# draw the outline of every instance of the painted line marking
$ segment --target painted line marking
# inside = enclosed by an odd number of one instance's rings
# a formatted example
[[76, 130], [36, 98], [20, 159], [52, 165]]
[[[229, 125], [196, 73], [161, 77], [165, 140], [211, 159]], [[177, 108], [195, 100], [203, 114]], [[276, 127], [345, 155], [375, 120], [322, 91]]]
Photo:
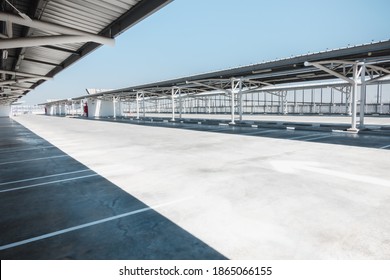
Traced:
[[18, 161], [14, 161], [8, 162], [0, 163], [0, 165], [4, 165], [9, 164], [25, 162], [34, 161], [49, 159], [55, 158], [68, 157], [70, 156], [67, 155], [61, 155], [57, 156], [48, 157], [32, 159]]
[[317, 133], [315, 134], [313, 134], [301, 136], [296, 137], [288, 138], [288, 140], [295, 140], [302, 139], [307, 137], [311, 137], [320, 135], [322, 134]]
[[99, 176], [99, 174], [90, 174], [92, 175], [88, 175], [76, 177], [66, 179], [58, 180], [47, 182], [36, 184], [19, 187], [2, 190], [0, 190], [0, 193], [8, 192], [13, 191], [30, 188], [40, 186], [51, 184], [52, 184], [69, 181], [74, 180], [76, 180], [90, 177]]
[[20, 180], [7, 182], [3, 183], [0, 183], [0, 186], [4, 185], [13, 184], [17, 183], [30, 181], [42, 179], [53, 177], [61, 176], [66, 175], [78, 173], [90, 171], [92, 172], [92, 170], [88, 169], [83, 169], [85, 170], [81, 170], [69, 172], [61, 173], [50, 175], [43, 176]]
[[65, 229], [46, 234], [31, 238], [16, 242], [0, 246], [0, 251], [15, 247], [33, 242], [63, 234], [81, 229], [104, 223], [107, 222], [125, 217], [160, 208], [166, 206], [186, 200], [189, 198], [175, 201], [157, 205], [152, 207], [147, 207], [125, 213], [107, 218], [101, 219], [96, 221], [83, 224]]
[[246, 135], [252, 135], [263, 134], [273, 132], [279, 131], [277, 130], [264, 130], [262, 131], [254, 131], [245, 133], [241, 133], [241, 134]]
[[308, 139], [304, 139], [304, 141], [310, 141], [322, 139], [333, 137], [330, 135], [326, 136], [318, 137]]
[[318, 166], [318, 163], [307, 162], [295, 161], [272, 161], [271, 164], [276, 170], [282, 173], [292, 174], [296, 174], [301, 170], [312, 173], [316, 173], [321, 174], [327, 176], [338, 177], [344, 179], [361, 183], [372, 184], [385, 187], [386, 191], [390, 185], [390, 180], [378, 178], [373, 176], [362, 175], [356, 174], [347, 173], [343, 171], [329, 169]]
[[57, 148], [54, 146], [44, 146], [40, 147], [31, 148], [21, 149], [11, 149], [7, 150], [7, 149], [0, 150], [0, 153], [15, 152], [23, 151], [34, 150], [42, 149]]
[[215, 132], [224, 131], [231, 130], [231, 128], [229, 127], [227, 128], [214, 129], [210, 130], [205, 130], [205, 132]]
[[390, 147], [390, 145], [387, 145], [380, 147], [380, 149], [385, 149]]

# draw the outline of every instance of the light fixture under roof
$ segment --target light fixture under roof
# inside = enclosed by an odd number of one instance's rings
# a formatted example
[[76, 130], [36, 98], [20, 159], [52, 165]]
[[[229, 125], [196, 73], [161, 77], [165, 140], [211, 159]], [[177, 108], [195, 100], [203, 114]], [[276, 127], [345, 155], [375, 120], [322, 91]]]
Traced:
[[3, 50], [2, 55], [2, 59], [4, 59], [4, 60], [8, 58], [8, 51], [7, 50]]
[[273, 70], [271, 69], [265, 69], [261, 70], [256, 70], [252, 71], [252, 74], [257, 74], [270, 72]]

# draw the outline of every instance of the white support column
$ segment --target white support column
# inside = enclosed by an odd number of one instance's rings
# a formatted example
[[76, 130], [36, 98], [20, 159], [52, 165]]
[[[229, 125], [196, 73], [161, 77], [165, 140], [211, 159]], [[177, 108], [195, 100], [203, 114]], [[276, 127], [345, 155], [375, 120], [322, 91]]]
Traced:
[[113, 117], [115, 120], [116, 116], [116, 99], [114, 95], [113, 97]]
[[183, 108], [182, 103], [181, 88], [180, 89], [179, 87], [179, 117], [181, 120], [182, 116], [182, 106]]
[[141, 93], [137, 92], [136, 97], [136, 118], [138, 121], [139, 117], [139, 112], [140, 114], [139, 109], [139, 94]]
[[361, 95], [360, 102], [360, 123], [359, 127], [360, 129], [364, 128], [364, 117], [365, 113], [366, 97], [366, 80], [365, 82], [366, 68], [364, 61], [361, 67], [361, 90], [360, 97]]
[[281, 92], [278, 94], [279, 100], [279, 114], [283, 114], [284, 108], [283, 109], [284, 104], [283, 99], [283, 92]]
[[174, 101], [175, 102], [174, 98], [175, 92], [175, 88], [172, 88], [171, 92], [171, 96], [172, 110], [172, 119], [170, 120], [175, 121], [175, 105]]
[[[357, 132], [359, 130], [356, 128], [357, 106], [357, 93], [358, 79], [359, 73], [358, 68], [359, 62], [339, 61], [335, 61], [311, 62], [305, 62], [304, 65], [307, 66], [313, 66], [330, 74], [336, 77], [346, 81], [351, 85], [352, 89], [351, 118], [352, 118], [351, 123], [351, 127], [349, 131]], [[353, 78], [352, 80], [346, 76], [343, 75], [332, 69], [327, 68], [324, 64], [334, 63], [332, 62], [341, 63], [343, 67], [347, 66], [352, 65], [353, 69]], [[384, 72], [388, 73], [388, 70], [381, 68]], [[375, 66], [375, 70], [379, 68]], [[330, 89], [333, 91], [333, 88]], [[372, 68], [373, 66], [369, 66]], [[333, 104], [333, 98], [332, 101]]]
[[234, 97], [234, 88], [235, 90], [234, 80], [232, 80], [231, 83], [231, 120], [230, 124], [235, 124], [235, 115], [234, 108], [235, 110]]
[[287, 96], [287, 91], [286, 91], [282, 94], [283, 104], [283, 114], [286, 115], [287, 115], [288, 111]]
[[118, 96], [117, 100], [118, 106], [119, 113], [118, 111], [118, 116], [122, 117], [123, 116], [122, 109], [122, 103], [120, 98]]
[[239, 89], [238, 93], [239, 101], [239, 120], [242, 121], [243, 117], [243, 110], [242, 93], [242, 81], [240, 78], [238, 82], [239, 84]]
[[358, 131], [356, 127], [357, 100], [357, 86], [358, 80], [357, 82], [358, 70], [358, 66], [355, 64], [353, 67], [353, 80], [352, 99], [352, 104], [351, 108], [352, 112], [352, 121], [350, 131], [354, 131], [354, 132]]
[[380, 84], [376, 85], [378, 86], [377, 89], [377, 93], [379, 97], [379, 101], [378, 103], [380, 104], [379, 113], [382, 114], [383, 112], [383, 96], [382, 85]]
[[147, 117], [146, 116], [146, 112], [145, 101], [145, 92], [142, 93], [143, 101], [143, 105], [142, 103], [143, 107], [143, 118]]
[[349, 85], [346, 89], [346, 103], [347, 109], [347, 113], [350, 117], [352, 115], [351, 106], [351, 88]]

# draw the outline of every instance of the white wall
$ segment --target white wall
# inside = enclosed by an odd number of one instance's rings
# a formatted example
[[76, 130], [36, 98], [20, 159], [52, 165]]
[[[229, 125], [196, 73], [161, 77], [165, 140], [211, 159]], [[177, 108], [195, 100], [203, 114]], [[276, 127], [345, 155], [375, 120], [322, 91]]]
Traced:
[[46, 105], [47, 111], [47, 115], [55, 115], [56, 111], [56, 105]]
[[5, 105], [0, 105], [0, 117], [9, 117], [11, 109], [11, 106]]
[[58, 110], [58, 114], [62, 115], [66, 115], [66, 109], [65, 104], [62, 104], [58, 106], [59, 112]]
[[113, 111], [113, 105], [112, 101], [99, 100], [93, 99], [94, 100], [88, 99], [88, 117], [92, 118], [95, 117], [102, 117], [113, 116], [114, 112]]

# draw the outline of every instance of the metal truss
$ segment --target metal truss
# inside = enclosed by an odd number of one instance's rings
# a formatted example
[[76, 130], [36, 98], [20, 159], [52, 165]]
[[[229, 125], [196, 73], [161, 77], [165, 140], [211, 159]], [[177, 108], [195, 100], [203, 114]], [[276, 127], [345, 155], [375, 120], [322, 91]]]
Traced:
[[[159, 113], [162, 100], [169, 100], [161, 105], [172, 112], [171, 120], [175, 120], [177, 112], [182, 119], [183, 107], [183, 100], [192, 98], [204, 101], [210, 112], [211, 96], [220, 96], [224, 103], [225, 113], [229, 112], [230, 106], [231, 118], [230, 123], [235, 124], [235, 115], [238, 111], [240, 122], [243, 118], [243, 103], [253, 100], [248, 97], [244, 101], [242, 96], [263, 92], [279, 98], [279, 113], [288, 114], [288, 94], [290, 90], [303, 89], [331, 88], [345, 95], [346, 111], [351, 117], [351, 131], [357, 131], [356, 123], [357, 101], [357, 87], [361, 86], [360, 111], [360, 124], [359, 128], [363, 128], [364, 122], [365, 88], [367, 84], [387, 82], [390, 75], [390, 70], [374, 65], [374, 62], [338, 60], [325, 60], [323, 61], [307, 62], [303, 65], [312, 67], [298, 69], [294, 77], [292, 69], [284, 79], [285, 83], [276, 83], [270, 82], [272, 77], [264, 78], [250, 74], [246, 76], [226, 78], [194, 79], [181, 79], [135, 87], [118, 90], [108, 91], [95, 96], [87, 96], [83, 98], [106, 98], [106, 100], [112, 100], [114, 108], [114, 117], [116, 113], [115, 104], [119, 101], [127, 101], [130, 105], [136, 103], [137, 119], [140, 118], [141, 109], [145, 118], [146, 107], [145, 103], [149, 101], [148, 108], [155, 105]], [[266, 75], [277, 75], [270, 72]], [[291, 78], [296, 83], [290, 83]]]
[[[8, 38], [2, 39], [2, 49], [20, 48], [47, 45], [86, 42], [93, 42], [112, 46], [115, 44], [115, 40], [110, 38], [101, 36], [72, 28], [67, 27], [60, 25], [19, 16], [12, 14], [0, 12], [0, 21], [6, 22], [7, 28]], [[42, 36], [36, 37], [16, 38], [12, 38], [12, 33], [8, 33], [12, 28], [12, 24], [16, 24], [41, 30], [55, 35]]]
[[[347, 82], [351, 85], [352, 89], [351, 113], [352, 117], [351, 124], [351, 131], [358, 131], [356, 124], [357, 114], [357, 88], [359, 84], [361, 86], [360, 103], [360, 128], [364, 128], [364, 117], [366, 98], [366, 87], [367, 83], [372, 83], [390, 77], [390, 71], [384, 68], [363, 61], [329, 60], [328, 61], [310, 62], [305, 62], [304, 66], [312, 66]], [[368, 74], [369, 80], [365, 80]]]

